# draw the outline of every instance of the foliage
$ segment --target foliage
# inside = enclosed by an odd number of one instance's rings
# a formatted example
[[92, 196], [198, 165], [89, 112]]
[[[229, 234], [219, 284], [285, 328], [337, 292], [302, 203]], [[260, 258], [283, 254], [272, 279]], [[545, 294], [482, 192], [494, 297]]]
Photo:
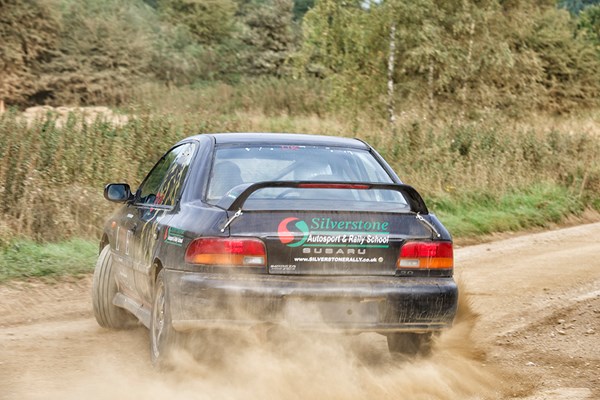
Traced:
[[[374, 145], [390, 163], [404, 181], [416, 187], [428, 199], [447, 199], [445, 205], [466, 198], [476, 198], [473, 208], [484, 203], [472, 193], [484, 193], [489, 203], [501, 202], [507, 194], [530, 190], [533, 186], [540, 185], [569, 193], [568, 197], [575, 200], [576, 207], [566, 208], [567, 212], [577, 211], [586, 206], [597, 206], [597, 194], [600, 190], [600, 139], [568, 121], [559, 130], [554, 123], [546, 125], [535, 120], [517, 125], [498, 114], [485, 115], [468, 122], [457, 120], [438, 124], [429, 122], [417, 114], [404, 116], [398, 123], [397, 137], [388, 135], [386, 124], [363, 117], [351, 120], [324, 114], [319, 118], [296, 113], [265, 117], [258, 104], [252, 104], [253, 98], [267, 98], [264, 93], [277, 92], [276, 85], [249, 88], [250, 96], [230, 96], [227, 101], [245, 105], [246, 111], [240, 112], [241, 107], [224, 104], [219, 107], [214, 105], [204, 108], [203, 104], [219, 103], [227, 88], [213, 88], [212, 97], [197, 99], [198, 103], [190, 103], [184, 92], [176, 92], [169, 97], [156, 97], [157, 107], [161, 108], [173, 98], [181, 99], [182, 103], [173, 103], [171, 115], [159, 115], [155, 109], [140, 110], [122, 126], [100, 118], [88, 123], [80, 115], [72, 114], [65, 122], [51, 116], [28, 122], [13, 112], [0, 115], [0, 240], [5, 242], [11, 237], [27, 237], [42, 241], [54, 241], [76, 236], [95, 237], [100, 234], [104, 220], [114, 207], [102, 198], [102, 187], [109, 182], [128, 182], [135, 188], [154, 163], [170, 146], [183, 137], [194, 133], [240, 131], [278, 131], [320, 133], [359, 137]], [[192, 104], [198, 108], [191, 112], [179, 104]], [[292, 108], [311, 106], [301, 103], [287, 103]], [[229, 107], [232, 113], [222, 112]]]
[[135, 89], [132, 94], [133, 98], [130, 112], [138, 112], [142, 104], [144, 112], [148, 112], [148, 106], [156, 113], [167, 115], [174, 115], [183, 120], [204, 118], [204, 125], [210, 126], [211, 122], [231, 118], [236, 115], [246, 113], [273, 116], [304, 116], [310, 117], [325, 115], [328, 110], [326, 106], [329, 87], [319, 80], [311, 79], [293, 79], [285, 77], [277, 78], [265, 76], [256, 79], [241, 78], [239, 82], [233, 84], [222, 82], [202, 82], [192, 86], [177, 88], [165, 88], [161, 85], [155, 84], [145, 84]]
[[0, 282], [18, 278], [45, 277], [53, 277], [65, 275], [71, 276], [75, 275], [86, 274], [92, 271], [97, 257], [98, 251], [97, 243], [81, 239], [74, 239], [67, 241], [48, 244], [41, 244], [25, 240], [16, 241], [8, 246], [0, 247]]
[[200, 44], [213, 44], [222, 42], [231, 36], [234, 28], [234, 16], [236, 9], [236, 3], [232, 0], [158, 0], [158, 8], [162, 17], [169, 21], [173, 25], [184, 24], [194, 36]]
[[508, 192], [497, 199], [481, 192], [465, 193], [456, 197], [442, 196], [432, 199], [430, 207], [448, 228], [455, 238], [466, 238], [499, 232], [518, 231], [535, 227], [545, 228], [562, 221], [566, 216], [581, 213], [584, 208], [583, 202], [575, 195], [563, 187], [551, 184], [536, 184], [522, 190]]
[[296, 0], [294, 1], [293, 12], [294, 20], [301, 20], [309, 9], [313, 7], [315, 3], [315, 0]]
[[70, 114], [67, 121], [57, 121], [56, 116], [49, 114], [44, 118], [32, 121], [17, 118], [14, 113], [4, 113], [0, 119], [0, 213], [7, 226], [4, 230], [15, 234], [40, 240], [58, 240], [76, 235], [94, 236], [101, 231], [103, 218], [111, 211], [111, 206], [102, 200], [102, 186], [113, 180], [135, 183], [171, 145], [183, 136], [169, 119], [138, 118], [119, 129], [101, 117], [88, 124], [81, 115]]
[[544, 72], [541, 82], [546, 93], [545, 107], [557, 111], [566, 111], [582, 104], [594, 104], [600, 96], [600, 65], [597, 53], [581, 39], [573, 36], [573, 23], [566, 13], [551, 9], [541, 15], [526, 42], [529, 48], [536, 52], [538, 61]]
[[587, 40], [599, 51], [600, 47], [600, 4], [588, 7], [580, 15], [577, 26], [577, 33]]
[[145, 23], [153, 17], [147, 7], [134, 2], [124, 2], [116, 0], [108, 0], [100, 2], [92, 0], [61, 0], [62, 11], [61, 32], [58, 51], [42, 69], [42, 78], [47, 83], [48, 89], [43, 102], [54, 104], [99, 104], [106, 103], [119, 104], [126, 100], [130, 88], [142, 79], [148, 77], [148, 66], [152, 57], [151, 49], [146, 45], [153, 36], [152, 28]]
[[0, 95], [9, 105], [25, 106], [36, 104], [104, 104], [121, 106], [131, 100], [131, 89], [146, 81], [172, 86], [247, 82], [258, 77], [318, 77], [330, 91], [325, 105], [355, 116], [363, 110], [382, 118], [386, 112], [390, 42], [395, 42], [393, 77], [395, 92], [393, 102], [403, 109], [419, 103], [433, 114], [447, 107], [464, 114], [474, 110], [497, 108], [518, 116], [535, 109], [565, 114], [576, 108], [597, 106], [600, 95], [600, 60], [597, 1], [562, 1], [559, 5], [577, 13], [572, 16], [553, 1], [487, 0], [453, 0], [442, 2], [431, 0], [340, 1], [332, 0], [136, 0], [125, 1], [63, 0], [18, 2], [14, 0], [0, 0], [0, 31], [4, 45], [0, 51], [0, 65], [3, 71]]
[[298, 63], [301, 72], [322, 77], [331, 82], [336, 89], [332, 95], [346, 109], [349, 105], [345, 103], [351, 99], [354, 109], [381, 103], [387, 90], [386, 74], [391, 25], [396, 27], [396, 64], [394, 80], [398, 89], [398, 104], [425, 103], [434, 111], [438, 103], [457, 105], [464, 110], [485, 107], [498, 107], [518, 113], [537, 108], [562, 112], [570, 110], [574, 105], [590, 107], [596, 105], [600, 88], [600, 59], [591, 46], [573, 35], [575, 24], [566, 12], [556, 10], [551, 2], [535, 4], [526, 2], [466, 1], [436, 2], [432, 0], [371, 2], [367, 9], [361, 1], [339, 2], [332, 0], [321, 0], [305, 15], [303, 28], [305, 37]]
[[[257, 76], [264, 75], [281, 76], [285, 73], [284, 64], [290, 55], [296, 39], [292, 29], [292, 0], [239, 0], [235, 2], [228, 0], [195, 1], [189, 0], [161, 0], [158, 9], [163, 21], [167, 21], [170, 25], [161, 29], [177, 32], [176, 41], [160, 39], [161, 54], [170, 56], [158, 58], [164, 62], [155, 64], [156, 76], [168, 82], [176, 84], [218, 80], [228, 82], [238, 81], [241, 76]], [[183, 71], [177, 71], [183, 66], [193, 66]], [[187, 62], [181, 62], [183, 53]]]
[[248, 49], [245, 61], [247, 72], [252, 75], [272, 75], [279, 76], [284, 75], [284, 65], [292, 51], [294, 40], [292, 28], [292, 12], [293, 4], [291, 0], [270, 0], [260, 4], [251, 4], [246, 7], [243, 20], [247, 28], [243, 34], [242, 39]]
[[459, 198], [462, 193], [487, 193], [494, 200], [507, 193], [516, 192], [540, 183], [551, 183], [567, 188], [575, 195], [589, 202], [596, 196], [594, 192], [600, 188], [600, 141], [596, 135], [575, 130], [570, 133], [559, 131], [534, 120], [530, 123], [515, 124], [493, 115], [487, 115], [480, 120], [470, 122], [458, 121], [436, 126], [421, 120], [408, 120], [400, 126], [396, 138], [379, 135], [366, 135], [367, 141], [375, 145], [403, 179], [415, 186], [428, 197], [444, 194]]
[[149, 69], [155, 77], [167, 87], [191, 84], [201, 76], [209, 78], [213, 78], [212, 71], [207, 71], [206, 64], [198, 61], [202, 59], [206, 60], [211, 58], [211, 54], [210, 50], [195, 41], [192, 35], [186, 27], [182, 25], [174, 26], [159, 26], [157, 29], [159, 33], [154, 42], [154, 51]]
[[377, 98], [384, 86], [382, 57], [383, 53], [381, 46], [385, 28], [384, 24], [376, 23], [369, 17], [373, 15], [381, 18], [384, 14], [377, 9], [370, 15], [362, 9], [360, 1], [340, 2], [333, 0], [321, 0], [305, 15], [303, 25], [303, 45], [297, 58], [300, 71], [325, 80], [333, 89], [331, 96], [340, 108], [345, 108], [351, 113], [362, 107], [378, 106], [377, 102], [371, 101]]
[[19, 106], [38, 101], [40, 97], [43, 98], [47, 89], [38, 78], [44, 65], [52, 58], [56, 50], [59, 37], [60, 27], [56, 13], [43, 1], [0, 0], [0, 71], [0, 100], [6, 99], [11, 104]]
[[581, 11], [590, 6], [599, 4], [600, 2], [599, 0], [559, 0], [557, 4], [561, 8], [568, 10], [571, 14], [578, 15]]

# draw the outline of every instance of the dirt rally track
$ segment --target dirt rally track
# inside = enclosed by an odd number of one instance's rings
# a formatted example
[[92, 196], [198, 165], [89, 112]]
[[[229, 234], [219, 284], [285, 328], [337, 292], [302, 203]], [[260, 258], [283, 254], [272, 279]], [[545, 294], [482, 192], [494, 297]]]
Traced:
[[117, 332], [101, 329], [93, 318], [89, 293], [91, 278], [49, 285], [42, 283], [13, 283], [0, 287], [0, 399], [7, 399], [314, 399], [507, 399], [600, 399], [600, 224], [596, 223], [461, 248], [456, 251], [456, 274], [462, 289], [461, 310], [453, 329], [441, 336], [431, 357], [409, 361], [392, 360], [388, 354], [384, 337], [373, 334], [354, 336], [287, 334], [275, 341], [264, 341], [254, 334], [205, 343], [206, 352], [199, 362], [182, 355], [178, 369], [161, 374], [153, 370], [149, 363], [147, 331], [142, 328]]

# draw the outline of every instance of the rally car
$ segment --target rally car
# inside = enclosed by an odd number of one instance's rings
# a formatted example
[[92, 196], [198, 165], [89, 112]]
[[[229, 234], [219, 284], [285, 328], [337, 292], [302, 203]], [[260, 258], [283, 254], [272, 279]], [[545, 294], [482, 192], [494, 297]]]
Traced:
[[150, 330], [151, 358], [154, 364], [162, 364], [187, 333], [208, 329], [246, 329], [262, 324], [284, 325], [293, 329], [341, 331], [351, 333], [376, 332], [386, 336], [390, 352], [416, 354], [428, 348], [432, 334], [450, 326], [456, 314], [458, 291], [453, 275], [453, 247], [451, 235], [429, 210], [415, 188], [404, 184], [373, 147], [358, 139], [298, 134], [231, 133], [196, 135], [178, 142], [159, 160], [134, 193], [126, 183], [110, 183], [104, 188], [105, 199], [124, 204], [105, 224], [93, 281], [93, 306], [96, 319], [102, 327], [118, 329], [140, 322]]

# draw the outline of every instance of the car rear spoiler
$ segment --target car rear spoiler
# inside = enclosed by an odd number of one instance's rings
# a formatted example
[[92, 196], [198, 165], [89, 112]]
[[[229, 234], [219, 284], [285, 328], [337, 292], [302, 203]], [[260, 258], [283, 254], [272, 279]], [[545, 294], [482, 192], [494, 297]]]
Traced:
[[251, 194], [259, 190], [266, 188], [287, 188], [310, 189], [338, 189], [361, 190], [390, 190], [400, 192], [407, 201], [412, 211], [419, 214], [429, 214], [428, 210], [421, 196], [413, 187], [403, 184], [373, 183], [350, 182], [330, 181], [265, 181], [251, 184], [244, 189], [232, 202], [229, 206], [225, 205], [225, 208], [229, 211], [236, 211], [241, 210], [244, 204]]

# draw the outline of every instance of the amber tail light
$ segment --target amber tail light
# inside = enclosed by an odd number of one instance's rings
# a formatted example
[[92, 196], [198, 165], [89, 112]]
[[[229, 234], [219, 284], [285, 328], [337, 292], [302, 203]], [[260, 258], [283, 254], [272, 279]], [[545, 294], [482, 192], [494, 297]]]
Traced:
[[396, 264], [398, 269], [453, 269], [453, 247], [451, 242], [411, 242], [409, 241], [402, 246], [399, 257]]
[[185, 261], [191, 264], [216, 265], [222, 266], [241, 267], [247, 266], [254, 267], [266, 266], [266, 250], [263, 242], [258, 239], [242, 238], [198, 238], [191, 242], [186, 250]]

